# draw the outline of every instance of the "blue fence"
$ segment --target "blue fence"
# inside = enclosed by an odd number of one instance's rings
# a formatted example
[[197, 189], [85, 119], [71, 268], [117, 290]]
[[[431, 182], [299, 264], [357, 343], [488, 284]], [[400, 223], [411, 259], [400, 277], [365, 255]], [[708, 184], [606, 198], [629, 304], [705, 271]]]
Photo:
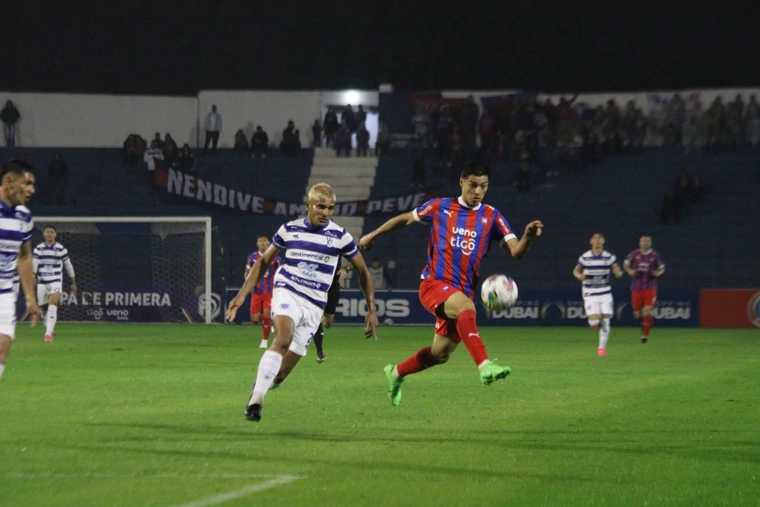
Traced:
[[[494, 313], [489, 318], [483, 305], [477, 304], [479, 326], [587, 326], [580, 290], [523, 289], [520, 294], [520, 300], [516, 306], [508, 310]], [[407, 290], [392, 291], [376, 291], [376, 300], [380, 323], [407, 325], [434, 325], [434, 318], [420, 303], [417, 291]], [[699, 291], [683, 289], [659, 289], [655, 316], [658, 327], [699, 327]], [[343, 290], [335, 315], [335, 324], [362, 324], [367, 313], [367, 307], [361, 292], [357, 290]], [[613, 290], [616, 311], [612, 323], [617, 326], [639, 326], [633, 317], [630, 305], [630, 292], [625, 289]], [[249, 300], [236, 316], [236, 322], [248, 322]], [[226, 288], [225, 293], [225, 308], [230, 299], [237, 294], [238, 288]]]

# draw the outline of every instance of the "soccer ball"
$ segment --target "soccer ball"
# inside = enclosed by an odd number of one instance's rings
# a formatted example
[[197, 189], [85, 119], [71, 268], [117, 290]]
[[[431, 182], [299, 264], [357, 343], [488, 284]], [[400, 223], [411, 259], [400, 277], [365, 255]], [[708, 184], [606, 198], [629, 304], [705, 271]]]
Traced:
[[492, 311], [498, 311], [508, 309], [515, 305], [518, 299], [518, 288], [515, 282], [508, 276], [501, 274], [496, 274], [488, 277], [483, 283], [481, 287], [481, 295], [482, 301], [486, 308]]

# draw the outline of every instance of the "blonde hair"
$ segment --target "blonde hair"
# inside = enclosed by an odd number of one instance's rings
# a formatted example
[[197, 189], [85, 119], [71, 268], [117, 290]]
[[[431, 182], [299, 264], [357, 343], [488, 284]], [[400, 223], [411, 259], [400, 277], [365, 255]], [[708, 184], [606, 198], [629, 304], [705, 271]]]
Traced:
[[333, 201], [333, 204], [336, 200], [336, 196], [332, 188], [329, 184], [325, 183], [317, 183], [311, 187], [308, 193], [308, 201], [311, 203], [315, 203], [321, 200], [329, 201]]

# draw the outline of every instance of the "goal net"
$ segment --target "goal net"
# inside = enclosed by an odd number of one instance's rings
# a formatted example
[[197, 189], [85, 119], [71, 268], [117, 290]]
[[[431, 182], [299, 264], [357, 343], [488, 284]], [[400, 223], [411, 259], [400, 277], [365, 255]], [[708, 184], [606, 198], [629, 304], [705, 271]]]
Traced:
[[220, 313], [219, 302], [211, 299], [211, 217], [52, 217], [34, 217], [33, 247], [44, 241], [43, 232], [48, 225], [56, 229], [57, 241], [67, 249], [75, 271], [77, 293], [73, 295], [65, 267], [62, 271], [63, 287], [59, 303], [58, 319], [66, 321], [169, 322], [211, 322], [214, 313]]

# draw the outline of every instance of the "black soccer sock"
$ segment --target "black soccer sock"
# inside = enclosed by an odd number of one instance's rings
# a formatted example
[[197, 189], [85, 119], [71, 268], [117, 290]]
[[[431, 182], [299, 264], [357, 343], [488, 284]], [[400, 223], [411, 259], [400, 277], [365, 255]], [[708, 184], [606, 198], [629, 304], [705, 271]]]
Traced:
[[323, 343], [324, 333], [322, 324], [320, 324], [314, 336], [314, 342], [318, 353], [322, 353], [323, 352], [323, 348], [322, 347]]

